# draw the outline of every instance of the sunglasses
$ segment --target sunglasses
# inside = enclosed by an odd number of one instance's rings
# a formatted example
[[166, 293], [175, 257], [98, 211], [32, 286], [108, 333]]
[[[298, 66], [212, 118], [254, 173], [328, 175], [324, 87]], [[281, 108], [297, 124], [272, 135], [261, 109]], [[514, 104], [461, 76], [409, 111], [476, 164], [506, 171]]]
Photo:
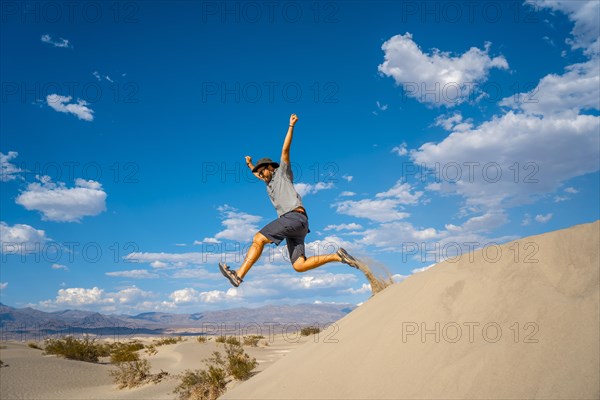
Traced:
[[258, 175], [261, 177], [264, 177], [263, 172], [266, 170], [268, 170], [268, 167], [265, 167], [263, 168], [258, 171]]

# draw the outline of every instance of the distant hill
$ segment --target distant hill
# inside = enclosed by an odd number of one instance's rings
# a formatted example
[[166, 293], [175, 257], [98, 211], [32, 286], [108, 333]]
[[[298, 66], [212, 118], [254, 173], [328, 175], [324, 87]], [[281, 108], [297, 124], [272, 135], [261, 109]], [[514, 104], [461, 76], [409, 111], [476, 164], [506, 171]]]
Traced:
[[311, 325], [324, 326], [338, 320], [357, 307], [349, 304], [310, 304], [265, 306], [257, 308], [238, 308], [189, 314], [176, 314], [156, 312], [148, 312], [135, 315], [106, 315], [96, 312], [80, 310], [66, 310], [51, 312], [45, 312], [28, 307], [17, 309], [0, 303], [0, 339], [35, 340], [48, 335], [77, 334], [114, 335], [163, 334], [183, 334], [216, 333], [216, 329], [225, 329], [229, 332], [259, 327], [277, 326], [289, 329]]

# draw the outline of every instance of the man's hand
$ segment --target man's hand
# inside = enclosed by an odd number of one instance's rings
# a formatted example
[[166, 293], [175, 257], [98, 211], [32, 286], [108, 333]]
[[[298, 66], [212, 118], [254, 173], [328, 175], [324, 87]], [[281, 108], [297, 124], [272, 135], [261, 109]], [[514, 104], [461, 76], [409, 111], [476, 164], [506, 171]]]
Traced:
[[245, 160], [247, 165], [252, 163], [252, 159], [251, 156], [245, 156]]
[[290, 126], [292, 126], [293, 127], [298, 120], [298, 118], [296, 114], [291, 114], [290, 119]]

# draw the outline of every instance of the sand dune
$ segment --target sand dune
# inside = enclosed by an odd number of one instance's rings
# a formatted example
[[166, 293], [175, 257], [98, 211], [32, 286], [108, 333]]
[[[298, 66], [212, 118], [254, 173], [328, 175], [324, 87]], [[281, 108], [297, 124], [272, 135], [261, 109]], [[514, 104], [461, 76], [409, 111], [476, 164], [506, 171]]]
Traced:
[[[157, 384], [150, 383], [136, 388], [119, 390], [108, 373], [115, 366], [108, 364], [99, 364], [63, 359], [50, 355], [43, 355], [42, 351], [30, 348], [24, 343], [12, 341], [2, 342], [3, 348], [0, 352], [0, 359], [9, 366], [0, 368], [0, 399], [71, 400], [91, 399], [114, 400], [118, 399], [157, 400], [173, 400], [177, 396], [172, 391], [181, 381], [177, 375], [188, 369], [194, 370], [205, 368], [204, 360], [212, 355], [213, 351], [224, 352], [222, 344], [217, 344], [212, 340], [205, 343], [197, 343], [193, 336], [183, 342], [159, 347], [157, 354], [150, 356], [140, 351], [141, 356], [151, 362], [151, 373], [155, 374], [163, 370], [169, 372], [170, 376]], [[255, 371], [260, 372], [286, 355], [295, 348], [312, 339], [305, 337], [275, 335], [266, 339], [269, 345], [265, 347], [244, 347], [245, 351], [259, 362]], [[155, 338], [141, 337], [137, 339], [148, 345]], [[233, 388], [240, 383], [233, 381], [228, 385]]]
[[455, 262], [446, 261], [387, 288], [341, 320], [325, 334], [321, 334], [317, 343], [309, 342], [295, 350], [272, 366], [224, 395], [222, 399], [408, 399], [427, 398], [516, 399], [533, 398], [598, 399], [600, 395], [600, 332], [599, 309], [600, 291], [599, 272], [600, 222], [596, 222], [523, 239], [500, 246], [501, 255], [497, 256], [493, 249], [486, 253], [479, 249]]

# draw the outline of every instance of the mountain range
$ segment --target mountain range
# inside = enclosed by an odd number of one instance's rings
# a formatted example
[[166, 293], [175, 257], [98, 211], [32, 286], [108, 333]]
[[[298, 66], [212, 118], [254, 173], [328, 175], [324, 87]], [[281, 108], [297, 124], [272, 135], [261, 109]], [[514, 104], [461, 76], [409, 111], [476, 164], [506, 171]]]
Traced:
[[97, 312], [71, 309], [51, 312], [40, 311], [30, 307], [17, 309], [0, 303], [0, 340], [16, 339], [25, 340], [29, 338], [38, 339], [51, 335], [76, 334], [92, 334], [106, 336], [143, 334], [156, 335], [177, 334], [182, 335], [219, 333], [260, 332], [273, 329], [293, 331], [305, 326], [326, 326], [338, 320], [353, 310], [357, 306], [349, 304], [322, 304], [270, 305], [257, 308], [237, 308], [188, 314], [177, 314], [157, 312], [148, 312], [135, 315], [106, 315]]

